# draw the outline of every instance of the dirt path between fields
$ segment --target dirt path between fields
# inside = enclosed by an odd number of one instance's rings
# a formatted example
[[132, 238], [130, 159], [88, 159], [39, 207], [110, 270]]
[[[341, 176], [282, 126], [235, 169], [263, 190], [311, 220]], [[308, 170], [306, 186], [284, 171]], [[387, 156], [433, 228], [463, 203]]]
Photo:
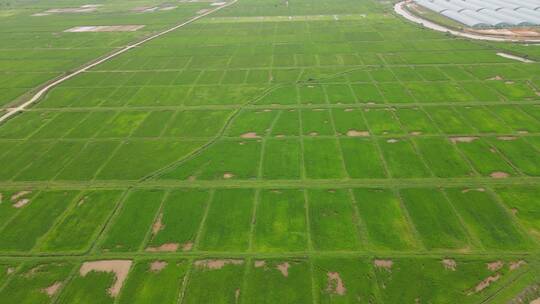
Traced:
[[133, 48], [140, 46], [143, 44], [175, 30], [226, 7], [230, 6], [236, 3], [239, 0], [233, 0], [230, 2], [212, 9], [194, 17], [184, 22], [150, 36], [138, 42], [129, 45], [121, 49], [110, 54], [103, 58], [91, 63], [85, 65], [73, 72], [56, 80], [42, 88], [27, 101], [15, 107], [6, 109], [6, 112], [0, 116], [0, 124], [19, 112], [23, 111], [28, 107], [35, 103], [46, 93], [52, 88], [98, 65], [103, 63], [128, 51]]
[[412, 22], [423, 25], [425, 27], [436, 31], [448, 33], [452, 34], [452, 35], [471, 39], [488, 41], [503, 42], [521, 42], [540, 43], [540, 39], [517, 39], [498, 37], [492, 37], [478, 34], [468, 33], [463, 32], [450, 29], [446, 27], [430, 21], [424, 19], [418, 16], [414, 15], [405, 9], [405, 6], [413, 2], [410, 0], [405, 0], [394, 5], [394, 11], [399, 15]]

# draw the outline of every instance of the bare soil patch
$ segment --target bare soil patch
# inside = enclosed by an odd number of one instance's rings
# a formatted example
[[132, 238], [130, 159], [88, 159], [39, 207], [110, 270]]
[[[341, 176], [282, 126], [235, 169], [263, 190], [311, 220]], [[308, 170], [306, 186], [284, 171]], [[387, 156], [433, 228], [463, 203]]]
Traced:
[[478, 137], [470, 136], [462, 136], [460, 137], [451, 137], [449, 138], [451, 142], [456, 143], [460, 142], [469, 143], [474, 141], [478, 139]]
[[349, 130], [348, 130], [346, 134], [347, 136], [352, 137], [366, 137], [370, 135], [368, 131]]
[[442, 262], [443, 265], [446, 270], [456, 271], [457, 264], [455, 260], [451, 259], [443, 259]]
[[386, 269], [390, 271], [393, 265], [393, 261], [391, 260], [375, 259], [374, 262], [373, 261], [375, 267], [380, 268]]
[[310, 132], [309, 135], [312, 136], [318, 136], [319, 135], [318, 132]]
[[350, 108], [348, 108], [343, 111], [348, 112], [354, 111], [354, 109]]
[[264, 267], [266, 265], [266, 261], [262, 260], [258, 260], [254, 262], [255, 269], [256, 268]]
[[515, 270], [527, 264], [524, 260], [520, 260], [518, 261], [514, 261], [510, 262], [509, 267], [510, 271]]
[[500, 179], [509, 177], [509, 174], [505, 172], [497, 171], [496, 172], [492, 172], [490, 175], [490, 177], [497, 179]]
[[188, 251], [192, 250], [194, 244], [192, 243], [194, 242], [189, 242], [182, 244], [182, 251]]
[[478, 293], [479, 292], [485, 289], [491, 285], [491, 283], [492, 283], [500, 279], [500, 275], [499, 274], [495, 274], [495, 275], [490, 276], [485, 279], [482, 281], [474, 288], [474, 292]]
[[339, 295], [345, 295], [346, 291], [346, 289], [342, 280], [338, 272], [328, 272], [327, 275], [328, 280], [327, 287], [327, 292]]
[[61, 8], [49, 9], [45, 11], [38, 13], [33, 14], [32, 16], [47, 16], [53, 14], [65, 14], [84, 13], [88, 13], [95, 12], [99, 6], [102, 6], [99, 4], [86, 4], [88, 5], [83, 5], [79, 7], [71, 8]]
[[250, 139], [260, 138], [260, 136], [258, 136], [256, 132], [248, 132], [243, 134], [239, 137], [243, 138]]
[[409, 133], [411, 134], [409, 135], [418, 136], [422, 134], [422, 132], [418, 131], [413, 131]]
[[488, 80], [495, 81], [499, 81], [503, 80], [503, 77], [499, 76], [501, 75], [496, 75], [496, 76], [486, 79]]
[[507, 141], [512, 141], [517, 139], [517, 137], [513, 136], [501, 136], [497, 137], [498, 140]]
[[540, 297], [530, 302], [530, 304], [540, 304]]
[[37, 274], [37, 273], [41, 271], [42, 268], [44, 268], [44, 265], [42, 264], [40, 265], [36, 265], [38, 266], [34, 267], [25, 273], [23, 276], [27, 278], [30, 278]]
[[163, 261], [155, 261], [150, 264], [150, 271], [155, 272], [159, 272], [165, 268], [168, 264], [167, 262]]
[[390, 143], [396, 143], [400, 140], [394, 139], [389, 139], [385, 142]]
[[211, 270], [215, 270], [223, 268], [224, 266], [229, 264], [232, 265], [239, 265], [243, 264], [244, 260], [228, 259], [217, 259], [213, 260], [207, 259], [205, 260], [199, 260], [194, 263], [195, 267], [206, 268]]
[[15, 268], [11, 267], [8, 267], [6, 271], [6, 274], [10, 275], [11, 274], [15, 271]]
[[18, 199], [31, 193], [31, 191], [20, 191], [16, 193], [11, 196], [11, 201], [14, 202], [18, 200]]
[[284, 277], [288, 277], [288, 270], [290, 266], [291, 265], [287, 262], [284, 262], [284, 263], [276, 265], [276, 269], [280, 271]]
[[485, 188], [477, 188], [473, 189], [468, 188], [464, 189], [460, 192], [465, 193], [472, 191], [485, 192]]
[[223, 174], [223, 178], [225, 179], [229, 179], [234, 177], [234, 174], [227, 172]]
[[60, 282], [55, 282], [55, 283], [51, 285], [48, 287], [42, 289], [41, 291], [50, 297], [53, 297], [58, 291], [62, 285], [62, 283]]
[[239, 302], [240, 292], [241, 292], [239, 288], [238, 287], [235, 291], [235, 303], [238, 303]]
[[161, 212], [158, 216], [158, 217], [152, 227], [152, 235], [155, 236], [163, 229], [165, 228], [165, 226], [162, 222], [163, 217], [163, 213]]
[[146, 251], [149, 252], [175, 252], [178, 250], [179, 246], [179, 244], [177, 243], [166, 243], [156, 247], [150, 247], [146, 248]]
[[136, 31], [144, 27], [144, 25], [119, 25], [117, 26], [78, 26], [74, 27], [64, 30], [64, 32], [76, 33], [87, 32], [131, 32]]
[[496, 271], [500, 269], [504, 266], [504, 263], [501, 261], [496, 261], [488, 263], [487, 262], [487, 266], [488, 270], [492, 271]]
[[93, 271], [100, 272], [114, 273], [115, 277], [115, 281], [108, 291], [111, 296], [115, 297], [118, 295], [129, 272], [132, 262], [131, 260], [104, 260], [100, 261], [92, 261], [83, 263], [80, 269], [80, 275], [83, 277], [87, 275], [88, 273]]
[[22, 199], [16, 202], [16, 203], [12, 205], [15, 208], [21, 208], [28, 204], [31, 201], [28, 199]]
[[77, 204], [77, 206], [79, 206], [83, 205], [86, 201], [86, 200], [88, 197], [86, 196], [84, 197], [80, 200], [79, 201]]

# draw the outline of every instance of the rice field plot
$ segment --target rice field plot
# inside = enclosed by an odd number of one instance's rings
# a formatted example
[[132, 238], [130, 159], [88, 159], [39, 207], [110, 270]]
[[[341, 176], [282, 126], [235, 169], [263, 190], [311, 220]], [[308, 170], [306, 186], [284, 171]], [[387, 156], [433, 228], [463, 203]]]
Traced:
[[[149, 141], [143, 141], [131, 140], [124, 142], [117, 148], [115, 152], [99, 170], [95, 178], [103, 180], [134, 179], [138, 179], [143, 177], [147, 174], [162, 168], [166, 165], [181, 159], [197, 148], [203, 143], [196, 141], [181, 141], [173, 140]], [[160, 157], [153, 157], [158, 154]]]
[[455, 137], [449, 139], [454, 142], [457, 147], [470, 162], [476, 171], [485, 176], [489, 176], [497, 173], [505, 175], [515, 175], [516, 171], [513, 167], [498, 150], [492, 147], [485, 139], [474, 137]]
[[12, 142], [10, 143], [15, 146], [1, 156], [3, 167], [0, 173], [0, 180], [11, 180], [19, 172], [33, 162], [31, 161], [38, 158], [48, 151], [54, 144], [54, 142], [41, 142], [37, 143], [25, 142], [18, 143]]
[[490, 112], [487, 108], [483, 107], [455, 107], [456, 111], [462, 115], [467, 121], [477, 129], [479, 133], [498, 133], [507, 134], [513, 131], [501, 120]]
[[[502, 260], [488, 260], [484, 259], [472, 260], [465, 260], [450, 258], [437, 259], [423, 258], [413, 258], [385, 259], [381, 258], [373, 261], [381, 298], [383, 303], [393, 303], [401, 301], [421, 301], [437, 303], [454, 303], [458, 301], [465, 303], [477, 303], [492, 297], [495, 302], [503, 302], [498, 291], [506, 285], [517, 284], [514, 280], [530, 280], [521, 275], [527, 266], [526, 261], [512, 260], [508, 261]], [[409, 288], [403, 289], [403, 285]]]
[[306, 203], [303, 191], [300, 190], [280, 189], [278, 190], [262, 190], [259, 195], [257, 206], [254, 231], [253, 234], [253, 250], [259, 252], [300, 251], [307, 249], [308, 232], [306, 216]]
[[188, 251], [192, 250], [198, 234], [202, 219], [208, 204], [210, 194], [206, 191], [191, 190], [179, 190], [168, 193], [165, 200], [151, 227], [149, 242], [145, 250], [150, 252], [171, 251], [178, 251], [176, 250]]
[[404, 132], [399, 121], [395, 116], [392, 108], [386, 108], [384, 109], [366, 109], [364, 112], [364, 116], [367, 122], [370, 132], [375, 135], [399, 135], [404, 133]]
[[316, 179], [322, 179], [343, 178], [347, 176], [347, 175], [342, 156], [340, 152], [339, 141], [335, 138], [315, 138], [303, 138], [303, 144], [304, 166], [307, 178]]
[[387, 173], [384, 167], [383, 161], [378, 151], [375, 143], [370, 138], [340, 138], [339, 141], [342, 151], [343, 158], [348, 175], [352, 178], [363, 178], [367, 179], [374, 178], [383, 178], [387, 177]]
[[403, 126], [403, 127], [408, 133], [408, 134], [416, 136], [425, 134], [430, 135], [435, 134], [439, 134], [440, 132], [438, 128], [429, 116], [423, 109], [419, 108], [397, 108], [396, 111], [396, 115]]
[[442, 248], [451, 249], [463, 249], [470, 246], [467, 236], [467, 232], [460, 219], [453, 207], [439, 190], [431, 188], [416, 189], [412, 188], [400, 190], [400, 195], [403, 200], [403, 204], [407, 209], [407, 213], [420, 237], [424, 246], [429, 249], [438, 249]]
[[300, 178], [302, 170], [301, 144], [299, 139], [295, 138], [276, 138], [274, 139], [267, 139], [264, 144], [264, 154], [262, 162], [262, 178], [270, 180], [275, 179], [288, 179], [292, 180]]
[[98, 233], [108, 217], [117, 205], [121, 195], [121, 191], [96, 191], [83, 193], [77, 202], [63, 215], [63, 219], [53, 228], [47, 234], [42, 242], [35, 250], [50, 252], [82, 252], [90, 247], [90, 242], [96, 238]]
[[277, 137], [286, 136], [295, 136], [300, 134], [300, 122], [299, 111], [294, 109], [288, 110], [282, 110], [279, 115], [278, 119], [274, 122], [271, 132], [270, 130], [270, 135]]
[[471, 168], [463, 157], [459, 153], [459, 152], [451, 143], [448, 139], [437, 137], [430, 137], [428, 138], [415, 138], [413, 140], [426, 163], [436, 176], [444, 178], [448, 177], [472, 176], [474, 173]]
[[499, 137], [497, 138], [490, 138], [489, 142], [509, 160], [515, 167], [526, 175], [535, 176], [540, 175], [540, 168], [538, 164], [540, 160], [540, 155], [537, 150], [522, 138], [520, 137]]
[[307, 136], [330, 135], [334, 135], [335, 133], [332, 123], [331, 113], [325, 109], [313, 109], [311, 110], [301, 110], [301, 117], [303, 134]]
[[[249, 139], [243, 140], [227, 140], [219, 141], [191, 158], [187, 158], [162, 176], [163, 179], [190, 179], [195, 180], [200, 179], [204, 180], [219, 179], [230, 179], [235, 178], [252, 179], [257, 177], [259, 168], [261, 144], [259, 140]], [[231, 155], [235, 155], [234, 159]]]
[[454, 107], [437, 106], [435, 107], [425, 107], [426, 112], [430, 116], [437, 126], [443, 133], [451, 135], [454, 134], [474, 134], [478, 131], [463, 117], [456, 111]]
[[249, 237], [251, 229], [254, 204], [254, 192], [248, 189], [228, 189], [215, 191], [207, 215], [204, 225], [201, 231], [200, 242], [200, 250], [226, 251], [243, 251], [249, 248]]
[[484, 188], [471, 189], [469, 188], [452, 188], [445, 190], [452, 204], [465, 223], [471, 233], [473, 238], [479, 239], [482, 246], [487, 249], [498, 250], [514, 250], [526, 248], [530, 248], [532, 244], [530, 238], [524, 234], [522, 229], [512, 218], [510, 212], [503, 206], [489, 195]]
[[131, 134], [132, 137], [137, 138], [154, 138], [158, 137], [162, 134], [164, 129], [168, 126], [171, 119], [175, 113], [172, 111], [151, 111], [146, 117]]
[[3, 287], [4, 282], [11, 278], [14, 274], [16, 270], [19, 265], [15, 263], [2, 262], [1, 264], [0, 262], [0, 283]]
[[366, 136], [369, 134], [368, 129], [363, 117], [361, 110], [350, 108], [345, 109], [333, 109], [331, 112], [335, 127], [335, 130], [338, 135], [357, 136]]
[[353, 189], [355, 205], [358, 211], [358, 216], [361, 228], [369, 246], [381, 250], [409, 250], [417, 246], [412, 227], [408, 221], [406, 211], [401, 207], [401, 203], [398, 196], [390, 190], [382, 189]]
[[68, 281], [70, 273], [75, 266], [72, 262], [27, 262], [14, 273], [12, 273], [14, 277], [9, 282], [0, 292], [0, 295], [5, 303], [51, 303], [60, 293]]
[[28, 204], [30, 201], [36, 194], [31, 191], [27, 190], [16, 191], [10, 190], [1, 191], [0, 208], [0, 227], [4, 226], [11, 218], [19, 212], [21, 208]]
[[144, 260], [136, 261], [123, 288], [119, 297], [118, 303], [175, 303], [179, 295], [183, 280], [185, 276], [188, 263], [186, 260], [179, 260], [171, 259], [161, 260]]
[[229, 136], [240, 137], [245, 137], [249, 136], [256, 137], [264, 136], [271, 131], [271, 127], [273, 126], [276, 119], [278, 119], [279, 112], [267, 109], [267, 110], [244, 111], [239, 114], [233, 121], [231, 126], [227, 129], [227, 133]]
[[[188, 279], [185, 293], [183, 294], [182, 303], [221, 303], [221, 304], [238, 302], [243, 293], [242, 289], [243, 285], [244, 268], [246, 267], [244, 259], [202, 259], [195, 261], [189, 279]], [[209, 289], [210, 285], [214, 288]]]
[[357, 222], [350, 196], [346, 190], [340, 189], [338, 190], [327, 189], [323, 190], [308, 190], [307, 197], [309, 212], [309, 219], [310, 233], [314, 248], [320, 250], [353, 250], [360, 248], [360, 238], [358, 234], [358, 229]]
[[320, 303], [348, 303], [352, 302], [361, 303], [366, 303], [381, 302], [377, 295], [377, 288], [374, 271], [370, 261], [358, 258], [318, 258], [313, 260], [314, 276], [315, 276]]
[[59, 180], [65, 180], [78, 181], [91, 180], [105, 163], [121, 144], [121, 142], [114, 140], [107, 141], [98, 141], [88, 142], [75, 157], [70, 160], [60, 171], [56, 173], [54, 179]]
[[311, 281], [311, 273], [308, 260], [280, 260], [269, 259], [265, 260], [254, 260], [248, 267], [250, 267], [244, 280], [246, 280], [245, 291], [240, 290], [241, 299], [245, 303], [308, 303], [312, 302]]
[[76, 267], [79, 269], [73, 274], [73, 278], [63, 289], [57, 300], [58, 303], [101, 303], [99, 304], [113, 303], [120, 293], [133, 263], [131, 260], [96, 260], [94, 261], [86, 261]]
[[0, 245], [1, 251], [7, 252], [20, 251], [28, 251], [34, 247], [40, 238], [44, 236], [54, 223], [66, 210], [78, 194], [77, 191], [71, 191], [65, 190], [63, 191], [48, 191], [40, 192], [36, 197], [24, 196], [14, 204], [20, 209], [11, 219], [2, 226], [0, 237]]
[[[136, 251], [141, 247], [152, 225], [156, 215], [162, 203], [164, 192], [153, 190], [136, 190], [129, 193], [126, 199], [121, 204], [120, 209], [117, 214], [108, 225], [105, 235], [100, 242], [100, 250], [107, 252], [111, 251], [113, 252]], [[135, 222], [131, 219], [137, 218]]]
[[29, 164], [20, 171], [14, 176], [14, 180], [23, 181], [49, 180], [58, 174], [59, 170], [69, 163], [73, 157], [77, 155], [81, 151], [84, 146], [84, 142], [58, 141], [44, 153], [31, 160]]
[[389, 171], [389, 175], [395, 178], [409, 178], [430, 177], [432, 174], [428, 168], [424, 161], [416, 151], [411, 141], [405, 138], [399, 138], [397, 139], [392, 138], [388, 139], [379, 139], [378, 142]]
[[183, 111], [176, 114], [168, 124], [163, 134], [164, 136], [173, 137], [208, 137], [215, 136], [220, 130], [230, 115], [230, 111]]
[[512, 214], [527, 231], [531, 235], [538, 239], [540, 236], [539, 232], [540, 230], [540, 222], [538, 216], [538, 212], [540, 211], [539, 192], [540, 190], [538, 186], [517, 186], [513, 187], [504, 187], [496, 188], [496, 192], [506, 207], [510, 210]]

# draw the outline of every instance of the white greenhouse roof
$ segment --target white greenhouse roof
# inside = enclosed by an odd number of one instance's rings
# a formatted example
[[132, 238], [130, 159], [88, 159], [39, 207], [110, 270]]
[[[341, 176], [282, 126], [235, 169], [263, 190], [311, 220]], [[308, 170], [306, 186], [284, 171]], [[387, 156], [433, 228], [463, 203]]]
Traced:
[[540, 25], [540, 0], [413, 0], [418, 4], [424, 7], [470, 27], [499, 27], [522, 26], [529, 26]]

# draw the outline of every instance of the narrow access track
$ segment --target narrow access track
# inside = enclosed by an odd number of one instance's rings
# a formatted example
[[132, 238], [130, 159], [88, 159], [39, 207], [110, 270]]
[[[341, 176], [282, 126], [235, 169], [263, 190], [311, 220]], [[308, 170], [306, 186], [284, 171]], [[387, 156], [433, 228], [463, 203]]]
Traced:
[[186, 21], [152, 35], [142, 40], [124, 47], [98, 60], [83, 66], [77, 70], [70, 73], [62, 77], [43, 87], [28, 100], [17, 106], [8, 109], [0, 118], [0, 124], [16, 114], [24, 110], [28, 107], [35, 103], [52, 88], [94, 67], [107, 61], [143, 44], [175, 30], [226, 7], [230, 6], [236, 3], [239, 0], [234, 0], [196, 16]]
[[446, 27], [430, 21], [424, 19], [411, 13], [405, 9], [406, 5], [412, 2], [411, 0], [405, 0], [398, 3], [394, 5], [394, 11], [399, 15], [412, 22], [423, 25], [425, 27], [437, 31], [442, 32], [449, 33], [455, 36], [478, 40], [500, 42], [513, 42], [540, 43], [540, 39], [517, 39], [498, 37], [485, 36], [479, 34], [467, 33], [450, 29]]

